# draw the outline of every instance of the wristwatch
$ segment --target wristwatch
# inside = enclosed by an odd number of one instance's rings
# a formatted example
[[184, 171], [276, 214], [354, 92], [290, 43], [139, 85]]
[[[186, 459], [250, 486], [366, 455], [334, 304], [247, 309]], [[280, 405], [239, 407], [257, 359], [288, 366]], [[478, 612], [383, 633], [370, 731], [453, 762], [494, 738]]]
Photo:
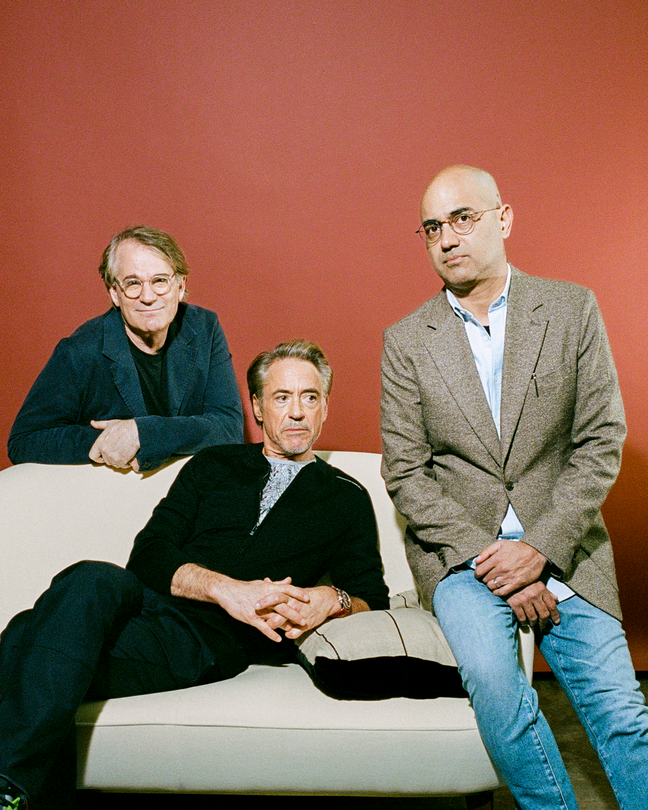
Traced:
[[347, 592], [337, 587], [332, 585], [332, 587], [336, 593], [340, 604], [340, 610], [333, 617], [337, 618], [343, 617], [351, 613], [351, 600]]

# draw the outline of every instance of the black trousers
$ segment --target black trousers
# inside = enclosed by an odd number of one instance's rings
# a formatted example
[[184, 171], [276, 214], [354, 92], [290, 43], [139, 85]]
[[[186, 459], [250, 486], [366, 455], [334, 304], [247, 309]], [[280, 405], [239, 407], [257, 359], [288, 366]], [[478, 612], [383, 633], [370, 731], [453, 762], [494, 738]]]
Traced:
[[110, 563], [85, 561], [60, 572], [32, 609], [15, 616], [0, 638], [0, 773], [29, 795], [31, 810], [66, 810], [74, 805], [76, 777], [75, 713], [83, 699], [99, 699], [165, 691], [233, 677], [251, 663], [226, 627], [220, 637], [217, 628], [210, 628], [209, 646], [191, 622], [160, 595], [144, 587], [134, 574]]

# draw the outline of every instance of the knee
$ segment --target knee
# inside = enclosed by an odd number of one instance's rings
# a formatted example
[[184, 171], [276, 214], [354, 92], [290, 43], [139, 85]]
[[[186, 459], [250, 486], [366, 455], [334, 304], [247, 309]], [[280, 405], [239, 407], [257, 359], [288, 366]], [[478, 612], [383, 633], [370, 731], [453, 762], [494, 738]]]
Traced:
[[648, 744], [648, 709], [643, 695], [637, 685], [636, 689], [632, 690], [613, 692], [598, 695], [590, 714], [599, 731], [600, 736], [609, 739], [619, 737], [635, 736], [642, 739], [643, 743]]
[[483, 710], [508, 717], [522, 711], [526, 714], [537, 715], [538, 709], [537, 694], [529, 683], [519, 665], [514, 645], [503, 645], [497, 648], [490, 644], [476, 645], [470, 650], [462, 649], [459, 655], [455, 653], [462, 682], [470, 697], [471, 702], [476, 712]]
[[114, 564], [102, 561], [85, 560], [74, 564], [61, 572], [53, 579], [51, 588], [63, 587], [67, 591], [77, 591], [87, 597], [93, 597], [102, 598], [106, 596], [112, 596], [121, 599], [142, 599], [143, 586], [136, 576], [131, 572]]
[[[481, 694], [492, 700], [501, 699], [506, 702], [518, 697], [527, 682], [522, 673], [516, 660], [508, 661], [499, 661], [489, 660], [478, 654], [459, 662], [459, 670], [465, 687], [471, 695]], [[508, 658], [507, 651], [502, 651], [502, 658]]]
[[132, 574], [124, 569], [112, 563], [102, 561], [84, 560], [73, 564], [66, 568], [55, 576], [51, 584], [53, 584], [67, 580], [82, 580], [102, 582], [119, 582], [126, 578], [122, 575], [128, 575], [132, 576]]

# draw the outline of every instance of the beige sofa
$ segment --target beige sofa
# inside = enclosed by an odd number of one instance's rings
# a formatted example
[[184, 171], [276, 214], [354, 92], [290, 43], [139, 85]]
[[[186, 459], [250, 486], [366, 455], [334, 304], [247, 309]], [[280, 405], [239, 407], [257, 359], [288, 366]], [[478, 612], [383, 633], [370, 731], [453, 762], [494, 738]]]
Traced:
[[[483, 746], [467, 699], [340, 701], [323, 695], [299, 666], [280, 667], [254, 666], [232, 680], [180, 691], [84, 704], [77, 715], [79, 747], [79, 787], [116, 791], [299, 794], [425, 795], [430, 796], [473, 794], [492, 790], [502, 784]], [[135, 535], [172, 482], [184, 460], [180, 460], [153, 474], [120, 473], [103, 467], [23, 464], [0, 472], [0, 508], [2, 580], [0, 591], [0, 628], [18, 611], [29, 608], [57, 571], [80, 559], [99, 559], [125, 564]], [[369, 489], [377, 514], [386, 580], [393, 594], [413, 587], [402, 544], [403, 523], [391, 504], [379, 474], [379, 455], [336, 451], [319, 454], [358, 479]], [[525, 671], [530, 678], [534, 643], [527, 633], [521, 643]], [[486, 806], [483, 797], [468, 799], [470, 807]]]

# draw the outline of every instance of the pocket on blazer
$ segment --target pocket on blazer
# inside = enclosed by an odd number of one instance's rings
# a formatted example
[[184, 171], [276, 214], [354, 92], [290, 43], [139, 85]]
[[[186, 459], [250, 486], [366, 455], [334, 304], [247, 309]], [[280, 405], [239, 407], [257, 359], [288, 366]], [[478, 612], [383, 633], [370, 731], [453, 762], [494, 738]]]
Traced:
[[567, 361], [550, 370], [546, 371], [536, 370], [529, 381], [529, 393], [534, 394], [541, 398], [560, 388], [575, 387], [576, 383], [574, 367], [572, 361]]

